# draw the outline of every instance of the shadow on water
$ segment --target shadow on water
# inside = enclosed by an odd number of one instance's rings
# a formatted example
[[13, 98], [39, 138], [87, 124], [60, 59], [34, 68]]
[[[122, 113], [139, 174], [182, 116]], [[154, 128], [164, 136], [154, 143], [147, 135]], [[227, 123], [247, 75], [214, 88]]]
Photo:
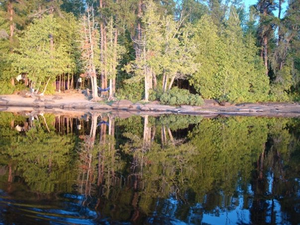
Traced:
[[154, 117], [143, 115], [122, 119], [110, 114], [91, 113], [80, 116], [71, 116], [48, 114], [20, 114], [2, 112], [0, 118], [0, 224], [300, 224], [300, 161], [299, 136], [300, 120], [296, 118], [232, 117], [204, 118], [199, 116], [165, 115]]

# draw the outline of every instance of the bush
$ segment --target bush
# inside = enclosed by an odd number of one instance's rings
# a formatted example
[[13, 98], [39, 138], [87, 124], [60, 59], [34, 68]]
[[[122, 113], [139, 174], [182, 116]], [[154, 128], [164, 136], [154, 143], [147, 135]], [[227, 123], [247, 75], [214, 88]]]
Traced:
[[163, 93], [164, 92], [160, 89], [152, 90], [154, 89], [150, 90], [149, 97], [149, 99], [150, 101], [159, 100], [161, 96]]
[[117, 90], [116, 97], [119, 99], [126, 99], [131, 101], [134, 102], [138, 101], [142, 99], [144, 94], [144, 91], [142, 83], [124, 83], [122, 87]]
[[26, 89], [26, 86], [24, 84], [20, 83], [16, 83], [16, 85], [14, 86], [12, 85], [10, 80], [4, 81], [6, 80], [1, 80], [0, 83], [0, 95], [7, 94], [13, 94]]
[[175, 87], [167, 92], [166, 92], [161, 95], [159, 99], [162, 104], [175, 105], [184, 105], [182, 104], [191, 105], [202, 105], [204, 102], [201, 96], [197, 94], [196, 95], [189, 93], [189, 91], [185, 89], [180, 89]]

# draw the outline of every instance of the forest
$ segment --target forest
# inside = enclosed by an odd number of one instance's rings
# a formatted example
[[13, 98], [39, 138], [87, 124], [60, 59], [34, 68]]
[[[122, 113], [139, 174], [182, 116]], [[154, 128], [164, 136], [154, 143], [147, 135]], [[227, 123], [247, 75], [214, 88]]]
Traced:
[[300, 2], [296, 0], [258, 0], [256, 4], [246, 8], [242, 0], [161, 0], [60, 0], [0, 0], [0, 94], [12, 94], [27, 90], [40, 95], [67, 91], [75, 89], [82, 90], [88, 88], [94, 100], [104, 97], [111, 100], [116, 99], [142, 100], [146, 101], [157, 100], [169, 104], [182, 104], [199, 105], [206, 99], [214, 99], [220, 102], [234, 102], [299, 101], [300, 85]]

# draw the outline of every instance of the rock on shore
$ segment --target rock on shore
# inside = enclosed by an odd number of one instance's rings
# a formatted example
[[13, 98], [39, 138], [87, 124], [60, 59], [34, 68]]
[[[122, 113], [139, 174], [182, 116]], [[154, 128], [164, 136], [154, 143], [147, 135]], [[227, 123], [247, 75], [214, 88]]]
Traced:
[[19, 110], [33, 108], [31, 109], [36, 109], [48, 111], [77, 111], [88, 112], [111, 111], [122, 111], [137, 114], [171, 114], [169, 113], [180, 114], [207, 115], [234, 115], [257, 116], [283, 116], [296, 117], [300, 116], [300, 105], [297, 103], [259, 103], [255, 104], [251, 103], [236, 104], [236, 105], [229, 104], [221, 105], [213, 100], [205, 100], [205, 104], [201, 106], [193, 106], [185, 105], [177, 106], [161, 105], [158, 101], [148, 103], [142, 102], [134, 103], [128, 100], [119, 100], [110, 102], [100, 101], [96, 102], [88, 100], [88, 98], [82, 94], [79, 93], [75, 94], [64, 94], [44, 96], [25, 97], [18, 95], [4, 95], [0, 96], [0, 110], [7, 111], [18, 108]]

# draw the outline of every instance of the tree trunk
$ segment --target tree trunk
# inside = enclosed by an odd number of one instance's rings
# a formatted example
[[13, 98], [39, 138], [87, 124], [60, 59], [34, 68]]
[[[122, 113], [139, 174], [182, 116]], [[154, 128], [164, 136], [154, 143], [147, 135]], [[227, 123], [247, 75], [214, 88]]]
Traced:
[[[145, 83], [144, 87], [145, 89], [145, 93], [144, 100], [147, 101], [149, 100], [149, 78], [148, 69], [146, 65], [144, 65], [144, 74], [145, 78], [144, 76], [145, 82], [143, 83]], [[146, 48], [144, 44], [143, 51], [143, 60], [145, 64], [146, 62]]]
[[163, 71], [163, 78], [162, 82], [164, 83], [162, 83], [163, 87], [162, 85], [163, 92], [166, 92], [167, 86], [167, 76]]
[[172, 87], [175, 79], [175, 77], [174, 75], [171, 79], [168, 89], [169, 91]]
[[107, 64], [107, 60], [106, 56], [107, 58], [106, 52], [107, 54], [107, 40], [106, 29], [103, 29], [104, 35], [103, 34], [104, 38], [104, 60], [103, 58], [104, 64], [104, 74], [103, 79], [104, 77], [103, 82], [103, 88], [106, 89], [107, 87], [107, 66], [106, 62]]
[[[92, 96], [94, 100], [98, 98], [98, 93], [97, 80], [96, 69], [94, 63], [94, 45], [96, 44], [93, 38], [93, 36], [95, 28], [93, 10], [91, 16], [89, 12], [88, 13], [88, 34], [90, 46], [90, 51], [91, 53], [90, 58], [90, 62], [89, 62], [91, 69], [90, 67], [90, 72], [89, 76], [91, 77], [91, 82]], [[92, 17], [92, 23], [91, 25], [91, 21], [90, 17]]]
[[[8, 4], [8, 8], [9, 20], [10, 33], [9, 37], [10, 47], [10, 51], [12, 54], [13, 50], [13, 39], [15, 27], [15, 25], [13, 21], [14, 12], [13, 5], [12, 1], [10, 0]], [[12, 86], [15, 86], [15, 82], [14, 78], [15, 77], [11, 78], [11, 82]]]
[[[101, 79], [101, 88], [104, 89], [104, 78], [105, 80], [104, 70], [103, 65], [104, 67], [104, 28], [103, 23], [101, 20], [100, 29], [100, 53], [101, 69], [100, 75]], [[101, 5], [100, 3], [100, 7], [101, 9]]]
[[13, 21], [14, 12], [13, 5], [12, 1], [10, 0], [8, 4], [8, 8], [9, 20], [10, 33], [9, 37], [10, 43], [10, 51], [11, 53], [13, 49], [12, 47], [13, 43], [13, 39], [15, 27], [15, 25]]
[[264, 53], [263, 51], [264, 61], [266, 75], [268, 75], [268, 40], [267, 36], [264, 36], [263, 39], [263, 49]]
[[69, 85], [70, 77], [68, 72], [67, 77], [67, 90], [71, 89], [69, 87]]
[[149, 126], [149, 122], [148, 115], [145, 115], [144, 118], [144, 125], [143, 140], [143, 145], [144, 149], [148, 149], [150, 147], [151, 139], [151, 127]]
[[113, 77], [111, 83], [112, 81], [110, 88], [110, 98], [113, 98], [115, 96], [116, 88], [115, 86], [116, 82], [117, 70], [116, 72], [117, 62], [117, 52], [118, 36], [118, 32], [119, 31], [115, 30], [114, 37], [114, 42], [113, 49], [114, 47], [113, 58]]
[[157, 87], [157, 80], [155, 72], [152, 71], [152, 79], [153, 85], [153, 89], [156, 89]]

